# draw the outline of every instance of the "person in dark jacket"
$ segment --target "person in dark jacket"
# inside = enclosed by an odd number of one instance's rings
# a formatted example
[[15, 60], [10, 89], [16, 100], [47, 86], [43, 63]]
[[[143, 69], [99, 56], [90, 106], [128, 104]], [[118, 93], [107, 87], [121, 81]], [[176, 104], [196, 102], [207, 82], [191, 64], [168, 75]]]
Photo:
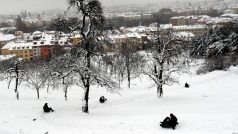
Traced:
[[167, 117], [163, 120], [164, 121], [159, 123], [161, 123], [160, 126], [164, 128], [169, 128], [170, 126], [169, 122], [170, 124], [170, 119], [171, 118]]
[[101, 96], [99, 100], [101, 102], [99, 103], [103, 103], [108, 100], [103, 96]]
[[50, 112], [54, 112], [54, 111], [50, 106], [49, 108], [47, 103], [45, 103], [43, 107], [43, 111], [47, 113]]
[[185, 88], [189, 88], [191, 86], [187, 83], [185, 83]]
[[171, 112], [170, 116], [170, 120], [169, 124], [171, 128], [175, 129], [176, 125], [178, 124], [176, 116], [174, 116]]

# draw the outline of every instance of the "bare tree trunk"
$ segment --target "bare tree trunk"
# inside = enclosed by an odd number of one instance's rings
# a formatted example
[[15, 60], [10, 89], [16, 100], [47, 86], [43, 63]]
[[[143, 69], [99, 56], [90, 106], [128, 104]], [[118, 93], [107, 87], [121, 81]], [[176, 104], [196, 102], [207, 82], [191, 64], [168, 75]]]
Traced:
[[[154, 73], [158, 75], [156, 75], [157, 85], [157, 98], [161, 98], [163, 95], [163, 63], [164, 62], [160, 63], [160, 67], [161, 68], [157, 69], [157, 65], [155, 63], [154, 68]], [[159, 69], [159, 73], [158, 71]]]
[[40, 99], [39, 89], [35, 89], [37, 90], [37, 98]]
[[128, 68], [128, 88], [130, 88], [131, 84], [130, 72]]
[[18, 87], [18, 79], [16, 79], [16, 84], [15, 91], [17, 100], [19, 100], [19, 96]]
[[9, 90], [10, 86], [12, 79], [10, 79], [8, 83], [8, 88]]
[[68, 95], [67, 97], [68, 89], [68, 84], [65, 84], [65, 90], [64, 88], [65, 95], [65, 99], [67, 102]]
[[88, 105], [89, 95], [89, 91], [90, 87], [88, 84], [85, 89], [84, 100], [83, 99], [84, 103], [82, 108], [82, 112], [87, 113], [89, 113]]
[[160, 84], [158, 85], [157, 86], [157, 98], [161, 98], [163, 95], [163, 86], [164, 85]]
[[16, 63], [15, 69], [16, 77], [15, 90], [16, 95], [17, 99], [18, 101], [19, 99], [19, 94], [18, 90], [19, 78], [19, 74], [18, 63]]
[[47, 93], [49, 93], [49, 91], [50, 83], [48, 81], [47, 88]]
[[[163, 95], [163, 62], [159, 65], [161, 65], [159, 72], [159, 84], [157, 90], [157, 95], [160, 99]], [[159, 92], [159, 96], [158, 94]]]
[[131, 74], [130, 70], [130, 66], [129, 57], [128, 55], [126, 58], [126, 64], [127, 74], [128, 84], [128, 88], [130, 88], [131, 84], [131, 79], [130, 72]]
[[85, 89], [84, 100], [83, 99], [84, 103], [82, 108], [82, 112], [87, 113], [89, 113], [88, 102], [89, 98], [90, 84], [90, 77], [89, 70], [91, 66], [90, 64], [91, 60], [91, 56], [90, 58], [91, 55], [90, 48], [89, 44], [90, 45], [88, 41], [86, 45], [87, 55], [86, 54], [87, 65], [86, 65], [87, 67], [85, 79], [86, 79]]

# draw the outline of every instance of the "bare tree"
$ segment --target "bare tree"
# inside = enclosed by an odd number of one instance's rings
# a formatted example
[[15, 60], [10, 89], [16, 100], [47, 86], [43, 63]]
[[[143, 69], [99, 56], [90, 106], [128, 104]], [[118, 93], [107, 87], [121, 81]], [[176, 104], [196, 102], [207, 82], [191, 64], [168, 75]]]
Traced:
[[25, 67], [26, 67], [25, 84], [27, 86], [32, 89], [35, 89], [37, 93], [37, 98], [40, 99], [40, 89], [44, 87], [48, 78], [49, 78], [49, 76], [48, 72], [47, 67], [44, 63], [40, 62], [32, 62], [28, 63]]
[[115, 76], [115, 79], [119, 80], [118, 81], [118, 85], [120, 90], [121, 88], [121, 84], [123, 81], [125, 73], [126, 70], [124, 57], [117, 53], [113, 53], [113, 54], [107, 56], [107, 58], [105, 58], [106, 62], [105, 63], [106, 69], [107, 71], [109, 67], [109, 72], [112, 77]]
[[[99, 85], [106, 88], [111, 92], [115, 92], [117, 88], [116, 89], [117, 84], [111, 78], [109, 73], [107, 73], [106, 69], [99, 64], [99, 61], [101, 61], [102, 56], [96, 55], [91, 55], [90, 58], [90, 67], [89, 69], [87, 65], [86, 67], [88, 60], [84, 58], [87, 57], [87, 52], [83, 49], [78, 48], [75, 50], [77, 55], [73, 54], [70, 60], [71, 61], [70, 65], [75, 75], [79, 76], [78, 79], [77, 85], [85, 89], [83, 101], [84, 103], [82, 108], [83, 112], [88, 113], [88, 100], [90, 87], [93, 85]], [[88, 78], [89, 80], [89, 81], [87, 80]], [[86, 110], [85, 108], [86, 106]]]
[[107, 75], [102, 68], [100, 68], [97, 61], [103, 56], [102, 52], [103, 48], [101, 44], [103, 39], [101, 37], [104, 24], [104, 18], [102, 9], [101, 4], [98, 0], [68, 0], [69, 6], [68, 10], [75, 9], [78, 14], [77, 19], [74, 19], [74, 23], [69, 25], [65, 25], [69, 30], [70, 28], [71, 33], [78, 31], [82, 37], [81, 43], [79, 47], [72, 48], [71, 53], [70, 65], [72, 70], [78, 77], [79, 82], [78, 83], [85, 91], [84, 93], [82, 111], [85, 113], [89, 113], [88, 104], [90, 88], [93, 84], [97, 84], [106, 87], [111, 91], [115, 88], [116, 83], [113, 82]]
[[68, 98], [68, 90], [69, 86], [75, 84], [72, 68], [70, 67], [73, 67], [69, 65], [71, 65], [70, 56], [66, 55], [65, 55], [61, 57], [59, 57], [51, 62], [52, 66], [51, 67], [51, 75], [52, 79], [57, 79], [62, 82], [58, 83], [59, 84], [63, 86], [64, 92], [65, 93], [64, 95], [66, 102]]
[[123, 60], [124, 61], [123, 64], [118, 65], [118, 66], [120, 70], [120, 66], [124, 66], [126, 71], [125, 71], [127, 75], [128, 87], [129, 89], [131, 86], [131, 78], [139, 76], [138, 70], [139, 70], [141, 63], [143, 60], [143, 56], [141, 56], [138, 52], [137, 47], [138, 47], [136, 42], [133, 42], [128, 40], [127, 43], [123, 43], [119, 51], [119, 53]]
[[8, 88], [10, 88], [10, 85], [13, 80], [15, 80], [15, 86], [14, 90], [16, 94], [16, 97], [19, 101], [19, 92], [18, 90], [19, 86], [23, 80], [23, 77], [25, 72], [22, 68], [22, 62], [17, 60], [18, 59], [13, 59], [6, 61], [2, 62], [1, 69], [3, 72], [1, 77], [3, 78], [1, 79], [5, 79], [9, 81], [8, 84]]
[[148, 62], [145, 66], [145, 71], [143, 71], [143, 73], [151, 78], [157, 86], [157, 97], [160, 98], [163, 96], [163, 85], [165, 84], [170, 85], [177, 81], [177, 74], [187, 72], [186, 64], [187, 57], [188, 55], [184, 48], [186, 47], [186, 44], [184, 40], [179, 39], [175, 38], [170, 34], [166, 35], [157, 35], [156, 37], [158, 41], [155, 45], [154, 43], [151, 53], [148, 57]]

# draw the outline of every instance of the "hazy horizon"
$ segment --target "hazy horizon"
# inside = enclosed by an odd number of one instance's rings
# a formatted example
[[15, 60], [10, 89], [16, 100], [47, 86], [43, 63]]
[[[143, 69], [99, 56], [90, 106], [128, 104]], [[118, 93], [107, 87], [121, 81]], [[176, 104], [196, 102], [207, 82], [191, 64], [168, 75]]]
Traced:
[[[67, 7], [67, 0], [26, 0], [10, 0], [4, 1], [6, 0], [0, 0], [0, 14], [17, 14], [24, 10], [26, 10], [32, 12], [36, 12], [53, 9], [66, 9]], [[121, 1], [113, 0], [99, 0], [101, 1], [103, 6], [111, 6], [127, 4], [138, 4], [155, 3], [173, 1], [177, 1], [175, 0], [134, 0], [119, 0]], [[193, 0], [178, 0], [181, 1], [195, 1]]]

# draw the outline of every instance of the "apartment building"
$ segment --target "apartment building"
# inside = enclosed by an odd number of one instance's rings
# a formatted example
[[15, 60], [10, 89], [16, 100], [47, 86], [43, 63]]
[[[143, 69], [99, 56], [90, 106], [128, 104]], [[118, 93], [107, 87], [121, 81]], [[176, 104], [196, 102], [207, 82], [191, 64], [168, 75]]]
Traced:
[[184, 25], [182, 26], [173, 26], [172, 29], [173, 32], [190, 32], [194, 34], [195, 35], [203, 34], [204, 33], [208, 31], [209, 29], [209, 27], [205, 25]]
[[211, 18], [209, 16], [205, 15], [198, 15], [200, 16], [194, 15], [190, 15], [192, 16], [177, 16], [170, 18], [169, 22], [174, 26], [190, 25], [194, 25], [200, 23], [204, 23], [202, 22], [207, 21]]
[[33, 52], [32, 45], [33, 45], [32, 43], [28, 43], [24, 42], [20, 43], [10, 42], [12, 43], [7, 43], [6, 45], [2, 47], [1, 51], [2, 55], [15, 55], [19, 58], [23, 59], [24, 61], [28, 61], [33, 60]]
[[177, 17], [173, 17], [169, 19], [169, 23], [173, 25], [173, 26], [186, 25], [187, 23], [185, 17], [186, 16], [175, 16]]

